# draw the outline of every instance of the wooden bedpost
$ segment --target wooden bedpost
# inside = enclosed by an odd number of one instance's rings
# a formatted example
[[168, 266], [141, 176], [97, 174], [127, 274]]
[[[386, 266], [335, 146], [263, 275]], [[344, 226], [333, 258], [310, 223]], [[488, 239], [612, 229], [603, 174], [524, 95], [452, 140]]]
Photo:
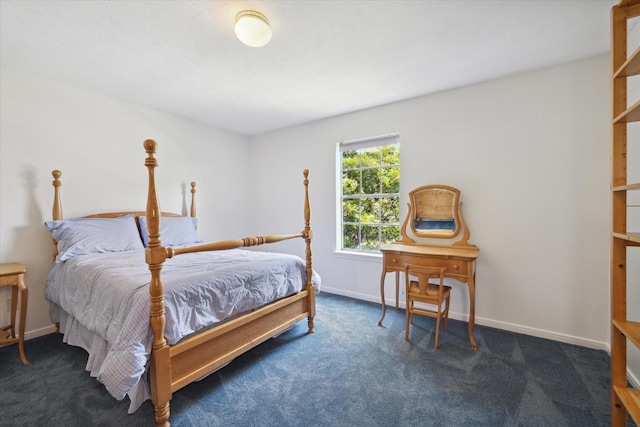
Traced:
[[60, 180], [61, 175], [61, 171], [57, 170], [53, 170], [52, 175], [54, 178], [52, 184], [54, 187], [54, 199], [52, 213], [52, 220], [60, 220], [63, 218], [63, 214], [59, 188], [62, 184]]
[[313, 271], [312, 266], [312, 256], [311, 241], [313, 237], [313, 231], [310, 226], [311, 213], [308, 189], [309, 179], [308, 181], [309, 170], [307, 169], [303, 170], [304, 179], [305, 193], [304, 204], [304, 216], [305, 224], [303, 233], [306, 245], [306, 274], [307, 278], [306, 289], [308, 290], [310, 311], [308, 317], [308, 333], [314, 333], [315, 301], [315, 287], [312, 281], [312, 275]]
[[[54, 199], [52, 211], [52, 220], [59, 220], [63, 219], [63, 213], [60, 195], [60, 188], [62, 184], [60, 179], [61, 175], [61, 171], [57, 170], [53, 170], [52, 175], [54, 179], [52, 183], [54, 190]], [[52, 239], [54, 244], [53, 259], [54, 263], [58, 254], [57, 243], [56, 239]], [[60, 333], [60, 328], [59, 330], [60, 323], [56, 321], [55, 325], [56, 329], [55, 333]]]
[[145, 140], [144, 147], [148, 155], [144, 162], [148, 170], [148, 193], [146, 211], [149, 235], [149, 245], [145, 252], [145, 258], [150, 270], [151, 276], [149, 291], [150, 295], [150, 323], [154, 336], [149, 370], [150, 374], [150, 389], [155, 412], [155, 419], [158, 426], [167, 427], [171, 425], [168, 420], [170, 415], [169, 404], [172, 396], [171, 389], [170, 359], [169, 348], [164, 336], [165, 325], [166, 321], [163, 283], [161, 279], [161, 270], [166, 257], [166, 250], [161, 246], [160, 231], [161, 212], [155, 186], [154, 170], [157, 166], [157, 161], [154, 157], [158, 144], [153, 140]]
[[192, 217], [196, 217], [196, 212], [195, 195], [196, 191], [195, 186], [196, 188], [196, 184], [195, 182], [191, 182], [191, 199], [190, 216]]

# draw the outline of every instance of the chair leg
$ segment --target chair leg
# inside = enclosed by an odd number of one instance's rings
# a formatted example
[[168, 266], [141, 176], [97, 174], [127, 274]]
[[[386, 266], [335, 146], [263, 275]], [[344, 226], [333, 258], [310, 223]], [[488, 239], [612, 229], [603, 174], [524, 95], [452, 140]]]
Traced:
[[438, 347], [439, 334], [441, 317], [440, 314], [439, 314], [436, 321], [436, 326], [435, 335], [434, 348], [437, 349]]
[[446, 300], [445, 311], [445, 317], [444, 330], [447, 331], [448, 331], [448, 323], [449, 307], [450, 299], [448, 296]]
[[408, 298], [407, 296], [406, 307], [406, 311], [405, 318], [406, 316], [405, 325], [405, 340], [409, 342], [409, 335], [410, 315], [411, 317], [410, 308], [410, 303]]

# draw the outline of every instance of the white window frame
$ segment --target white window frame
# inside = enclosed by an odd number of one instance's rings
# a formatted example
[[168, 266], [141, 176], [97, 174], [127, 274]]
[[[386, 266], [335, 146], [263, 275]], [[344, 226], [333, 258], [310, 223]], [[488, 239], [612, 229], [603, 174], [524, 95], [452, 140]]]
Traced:
[[[374, 251], [348, 248], [344, 249], [343, 216], [342, 170], [342, 152], [345, 151], [355, 150], [388, 145], [400, 145], [399, 133], [393, 133], [384, 135], [340, 142], [336, 146], [336, 242], [336, 252], [349, 255], [359, 255], [380, 257], [380, 251]], [[400, 193], [394, 193], [398, 198]]]

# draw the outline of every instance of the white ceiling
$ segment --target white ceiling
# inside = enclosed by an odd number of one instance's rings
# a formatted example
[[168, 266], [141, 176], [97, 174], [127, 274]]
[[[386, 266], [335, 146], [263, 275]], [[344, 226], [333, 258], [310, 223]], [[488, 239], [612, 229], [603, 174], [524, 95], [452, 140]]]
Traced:
[[[1, 65], [186, 117], [241, 134], [252, 135], [401, 100], [609, 52], [610, 9], [618, 0], [516, 0], [332, 1], [328, 0], [198, 1], [34, 1], [0, 0], [0, 59]], [[235, 15], [243, 9], [255, 9], [266, 15], [273, 29], [273, 40], [264, 48], [249, 48], [235, 39], [233, 27]]]

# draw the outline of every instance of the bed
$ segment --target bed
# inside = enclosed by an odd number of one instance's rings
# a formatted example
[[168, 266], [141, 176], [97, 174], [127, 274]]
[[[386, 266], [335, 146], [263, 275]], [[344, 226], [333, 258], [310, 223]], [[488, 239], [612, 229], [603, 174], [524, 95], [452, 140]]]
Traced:
[[[308, 170], [304, 170], [304, 227], [301, 232], [287, 235], [277, 234], [205, 243], [200, 240], [196, 232], [195, 183], [191, 184], [192, 199], [190, 217], [161, 211], [156, 193], [155, 178], [157, 142], [148, 139], [144, 144], [148, 174], [148, 189], [146, 211], [102, 213], [66, 220], [62, 215], [60, 171], [52, 171], [54, 189], [53, 220], [46, 223], [54, 238], [54, 262], [48, 277], [45, 294], [50, 303], [50, 316], [64, 335], [64, 342], [84, 348], [89, 353], [87, 368], [118, 400], [128, 396], [131, 401], [129, 412], [134, 412], [147, 398], [153, 401], [156, 425], [169, 427], [170, 403], [173, 392], [221, 368], [241, 354], [288, 329], [301, 320], [307, 318], [309, 334], [314, 332], [315, 296], [319, 290], [320, 278], [312, 267], [310, 208], [308, 192]], [[273, 243], [296, 238], [305, 240], [305, 260], [293, 255], [265, 252], [242, 248]]]

